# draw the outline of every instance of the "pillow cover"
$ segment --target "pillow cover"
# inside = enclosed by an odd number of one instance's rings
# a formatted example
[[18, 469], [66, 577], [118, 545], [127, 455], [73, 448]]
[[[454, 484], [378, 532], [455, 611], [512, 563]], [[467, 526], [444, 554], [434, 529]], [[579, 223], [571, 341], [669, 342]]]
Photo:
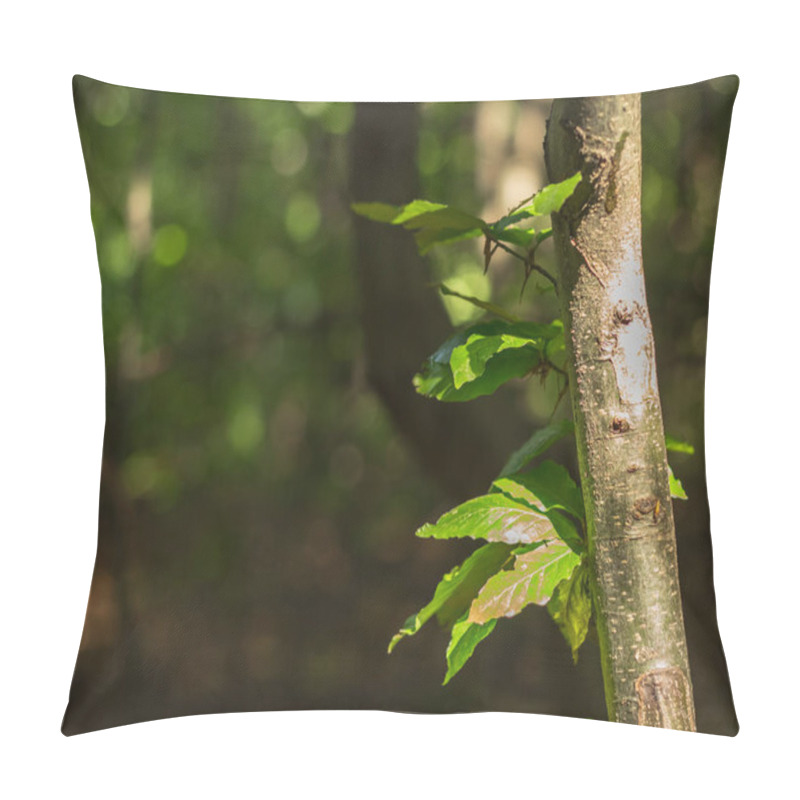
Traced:
[[197, 96], [126, 88], [75, 76], [74, 93], [101, 273], [107, 397], [96, 566], [63, 732], [68, 735], [177, 715], [249, 710], [376, 709], [423, 712], [526, 711], [734, 735], [738, 729], [716, 619], [703, 455], [703, 383], [710, 266], [721, 179], [737, 77], [644, 94], [551, 101], [448, 103], [298, 103]]

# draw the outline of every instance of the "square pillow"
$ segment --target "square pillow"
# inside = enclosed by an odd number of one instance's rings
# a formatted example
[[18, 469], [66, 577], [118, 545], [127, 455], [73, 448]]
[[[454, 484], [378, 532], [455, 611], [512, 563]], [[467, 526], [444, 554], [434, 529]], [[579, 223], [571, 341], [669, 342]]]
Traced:
[[372, 709], [419, 712], [525, 711], [733, 735], [738, 729], [716, 618], [703, 447], [703, 389], [710, 267], [724, 158], [738, 79], [733, 76], [641, 95], [508, 102], [412, 103], [295, 103], [144, 91], [75, 76], [74, 93], [101, 275], [106, 373], [106, 409], [96, 566], [63, 731], [67, 735], [179, 715], [255, 710]]

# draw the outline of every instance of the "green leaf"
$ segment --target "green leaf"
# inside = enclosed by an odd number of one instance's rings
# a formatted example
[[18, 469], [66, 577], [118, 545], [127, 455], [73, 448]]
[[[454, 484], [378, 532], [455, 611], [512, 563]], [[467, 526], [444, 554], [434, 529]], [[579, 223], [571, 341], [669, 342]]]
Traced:
[[684, 489], [680, 480], [675, 477], [671, 467], [669, 467], [669, 478], [670, 494], [672, 498], [687, 500], [689, 499]]
[[375, 221], [394, 224], [402, 224], [413, 218], [429, 212], [447, 208], [444, 204], [433, 203], [425, 200], [415, 200], [403, 206], [396, 206], [383, 203], [351, 203], [351, 208], [355, 213]]
[[559, 539], [552, 539], [533, 549], [523, 548], [523, 552], [517, 552], [513, 568], [499, 572], [487, 580], [470, 607], [468, 621], [482, 625], [492, 619], [514, 616], [529, 604], [546, 605], [559, 583], [570, 576], [581, 559], [567, 544]]
[[668, 434], [665, 435], [666, 449], [669, 451], [685, 453], [692, 455], [695, 453], [695, 448], [690, 444]]
[[564, 181], [546, 186], [534, 197], [531, 204], [519, 210], [520, 215], [524, 213], [533, 216], [539, 216], [550, 215], [560, 210], [565, 202], [572, 194], [583, 178], [579, 172]]
[[444, 686], [457, 674], [472, 655], [477, 645], [493, 631], [498, 620], [493, 619], [484, 624], [477, 624], [469, 622], [465, 613], [453, 626], [450, 640], [446, 653], [448, 669], [443, 682]]
[[475, 333], [470, 336], [465, 343], [454, 348], [451, 354], [450, 362], [455, 388], [459, 389], [465, 384], [476, 380], [484, 374], [489, 361], [503, 351], [527, 348], [527, 352], [516, 354], [521, 370], [525, 364], [525, 373], [536, 366], [541, 358], [542, 340], [534, 340], [527, 337], [504, 333], [499, 335], [491, 336]]
[[[442, 344], [426, 361], [413, 381], [418, 393], [443, 401], [452, 402], [462, 402], [493, 393], [498, 387], [510, 380], [523, 377], [539, 364], [541, 351], [548, 340], [557, 336], [560, 332], [558, 326], [518, 322], [513, 323], [501, 320], [495, 320], [477, 324], [457, 332]], [[477, 353], [484, 353], [482, 342], [483, 338], [499, 337], [493, 345], [502, 345], [503, 335], [530, 340], [531, 344], [502, 351], [496, 349], [487, 360]], [[451, 359], [456, 348], [469, 344], [465, 355], [460, 352], [456, 357], [456, 362], [464, 371], [460, 373], [460, 383], [456, 386], [451, 364]], [[476, 352], [475, 367], [471, 372], [476, 376], [466, 382], [461, 382], [469, 376], [467, 369], [472, 360], [472, 351]], [[490, 352], [493, 346], [490, 342], [488, 348]]]
[[510, 457], [500, 473], [501, 478], [519, 471], [533, 459], [542, 454], [554, 444], [565, 436], [572, 434], [574, 430], [573, 421], [565, 419], [551, 424], [537, 431], [517, 450]]
[[557, 533], [549, 517], [528, 505], [497, 492], [471, 499], [442, 515], [436, 523], [428, 523], [415, 532], [418, 537], [439, 539], [460, 538], [479, 538], [494, 542], [504, 542], [508, 544], [527, 544], [557, 537]]
[[408, 229], [417, 231], [415, 238], [420, 253], [425, 253], [434, 245], [479, 236], [487, 229], [486, 223], [479, 218], [443, 204], [422, 200], [416, 200], [403, 206], [397, 206], [381, 203], [355, 203], [350, 205], [353, 211], [371, 220], [404, 226]]
[[527, 472], [514, 474], [496, 479], [492, 485], [508, 496], [525, 502], [534, 507], [546, 512], [552, 509], [563, 509], [583, 522], [584, 518], [583, 498], [580, 490], [565, 467], [550, 460], [546, 460]]
[[588, 578], [589, 574], [586, 562], [581, 561], [570, 576], [558, 584], [547, 606], [549, 613], [560, 629], [572, 651], [573, 659], [577, 664], [579, 649], [587, 635], [592, 612], [592, 604]]
[[405, 228], [413, 230], [421, 229], [458, 231], [462, 233], [476, 231], [480, 233], [488, 226], [482, 219], [448, 206], [440, 206], [439, 208], [406, 218], [403, 222]]
[[451, 625], [465, 613], [478, 591], [488, 578], [502, 568], [511, 555], [513, 548], [509, 545], [493, 543], [483, 546], [470, 555], [463, 563], [444, 575], [437, 587], [431, 601], [418, 612], [410, 616], [390, 642], [387, 652], [391, 653], [398, 642], [406, 636], [414, 635], [435, 614], [442, 625]]

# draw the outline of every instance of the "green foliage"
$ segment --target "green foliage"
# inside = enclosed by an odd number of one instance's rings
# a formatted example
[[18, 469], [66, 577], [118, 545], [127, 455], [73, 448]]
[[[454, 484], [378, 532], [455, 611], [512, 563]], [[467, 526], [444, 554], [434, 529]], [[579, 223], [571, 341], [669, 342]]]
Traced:
[[693, 455], [696, 449], [690, 444], [680, 440], [666, 433], [665, 437], [666, 449], [669, 451], [684, 453]]
[[547, 342], [561, 334], [560, 326], [495, 320], [471, 326], [457, 332], [449, 338], [429, 357], [413, 380], [419, 394], [449, 402], [462, 402], [493, 393], [500, 386], [510, 380], [523, 377], [545, 362]]
[[546, 187], [530, 198], [530, 203], [493, 223], [488, 223], [480, 218], [447, 205], [423, 200], [415, 200], [403, 206], [397, 206], [378, 202], [354, 203], [350, 206], [354, 212], [373, 221], [402, 226], [415, 232], [415, 239], [420, 253], [424, 254], [434, 246], [484, 235], [488, 241], [504, 241], [527, 250], [535, 247], [553, 234], [551, 229], [536, 231], [515, 226], [534, 217], [546, 216], [558, 211], [580, 182], [581, 174], [577, 173], [569, 179]]
[[[693, 455], [695, 451], [693, 446], [666, 433], [665, 437], [666, 449], [669, 451]], [[688, 497], [680, 480], [676, 478], [670, 465], [669, 470], [669, 479], [670, 493], [672, 498], [677, 499], [688, 500]]]
[[[583, 566], [586, 549], [579, 528], [585, 523], [581, 491], [564, 467], [549, 460], [521, 471], [556, 442], [574, 431], [572, 421], [562, 420], [537, 431], [510, 458], [487, 494], [468, 500], [417, 530], [418, 537], [439, 539], [472, 538], [488, 542], [441, 579], [430, 602], [417, 613], [409, 617], [389, 644], [389, 653], [403, 637], [413, 635], [432, 617], [451, 629], [445, 685], [461, 670], [480, 642], [491, 634], [498, 618], [514, 616], [529, 605], [547, 606], [575, 655], [585, 637], [592, 609]], [[504, 383], [536, 372], [545, 377], [551, 369], [564, 373], [559, 365], [565, 353], [563, 324], [557, 319], [548, 324], [525, 323], [495, 304], [453, 291], [443, 284], [437, 286], [444, 295], [455, 296], [497, 317], [456, 331], [427, 359], [413, 380], [418, 393], [441, 401], [461, 402], [492, 394]], [[543, 188], [493, 224], [446, 205], [417, 200], [401, 207], [377, 203], [355, 203], [352, 210], [374, 221], [400, 225], [413, 232], [421, 254], [435, 245], [480, 236], [485, 237], [484, 266], [488, 270], [493, 252], [500, 246], [525, 263], [525, 281], [533, 270], [542, 271], [533, 261], [537, 246], [553, 234], [551, 227], [539, 230], [519, 226], [524, 222], [557, 212], [576, 188], [582, 177], [579, 173], [562, 182]]]
[[558, 536], [549, 515], [525, 503], [497, 492], [471, 499], [442, 515], [436, 523], [423, 525], [416, 533], [418, 537], [441, 539], [462, 538], [466, 537], [484, 539], [491, 542], [504, 542], [508, 544], [527, 544]]
[[522, 500], [534, 508], [539, 508], [544, 512], [556, 509], [567, 511], [583, 523], [584, 517], [583, 501], [580, 490], [564, 467], [547, 459], [528, 472], [515, 474], [495, 480], [493, 486], [505, 494], [518, 500]]
[[470, 622], [482, 624], [494, 618], [515, 616], [529, 604], [546, 605], [560, 582], [569, 578], [581, 559], [569, 545], [558, 538], [552, 538], [532, 548], [521, 548], [515, 552], [516, 557], [512, 569], [499, 571], [486, 582], [471, 605], [468, 618]]
[[398, 642], [406, 636], [414, 635], [434, 614], [442, 625], [451, 625], [462, 616], [471, 604], [478, 591], [488, 578], [502, 568], [511, 555], [513, 547], [502, 544], [487, 544], [475, 551], [461, 565], [454, 568], [442, 578], [436, 589], [432, 600], [418, 612], [410, 616], [390, 642], [387, 652], [391, 653]]
[[672, 468], [669, 466], [669, 480], [670, 494], [672, 498], [687, 500], [688, 497], [680, 480], [675, 477]]
[[446, 657], [448, 669], [443, 682], [445, 686], [460, 670], [472, 655], [477, 645], [493, 631], [498, 620], [492, 619], [484, 624], [476, 624], [468, 620], [468, 613], [461, 617], [452, 628], [451, 637], [446, 653]]
[[487, 230], [487, 223], [474, 216], [442, 204], [433, 203], [423, 200], [416, 200], [404, 206], [396, 206], [380, 203], [356, 203], [351, 206], [355, 212], [371, 220], [403, 226], [408, 229], [416, 231], [415, 236], [419, 251], [423, 254], [436, 244], [441, 244], [479, 236]]
[[577, 566], [570, 577], [562, 581], [556, 588], [547, 606], [549, 613], [561, 631], [572, 651], [573, 659], [577, 664], [578, 652], [587, 635], [592, 612], [592, 604], [589, 583], [589, 574], [587, 562], [583, 560]]

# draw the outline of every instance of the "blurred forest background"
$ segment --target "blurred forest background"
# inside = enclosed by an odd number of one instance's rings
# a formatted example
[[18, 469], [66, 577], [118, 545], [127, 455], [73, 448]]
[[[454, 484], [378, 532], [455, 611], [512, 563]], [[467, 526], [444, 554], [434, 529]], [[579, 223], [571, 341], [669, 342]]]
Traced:
[[[577, 666], [544, 608], [532, 607], [500, 625], [456, 679], [443, 689], [447, 635], [432, 623], [388, 657], [385, 647], [401, 623], [428, 600], [439, 578], [475, 548], [475, 542], [421, 541], [412, 535], [418, 526], [487, 487], [506, 459], [552, 413], [558, 385], [526, 379], [470, 404], [441, 404], [414, 394], [411, 376], [454, 326], [476, 318], [477, 308], [428, 288], [431, 281], [505, 305], [521, 316], [544, 322], [556, 315], [556, 298], [534, 274], [520, 303], [521, 266], [498, 252], [484, 276], [479, 239], [418, 256], [411, 234], [353, 217], [350, 201], [401, 202], [424, 196], [493, 219], [546, 183], [542, 147], [550, 101], [414, 104], [297, 103], [221, 98], [133, 90], [76, 77], [74, 85], [80, 135], [87, 166], [102, 285], [107, 394], [98, 557], [65, 728], [68, 733], [181, 714], [270, 709], [375, 708], [409, 711], [507, 710], [606, 718], [596, 641], [586, 643]], [[666, 430], [696, 446], [696, 455], [670, 454], [690, 500], [674, 502], [685, 615], [699, 730], [727, 733], [735, 727], [725, 664], [716, 629], [703, 447], [703, 386], [710, 265], [718, 196], [736, 79], [720, 80], [643, 95], [643, 207], [645, 268]], [[568, 441], [553, 456], [577, 470]], [[540, 249], [542, 264], [555, 272], [550, 241]]]

